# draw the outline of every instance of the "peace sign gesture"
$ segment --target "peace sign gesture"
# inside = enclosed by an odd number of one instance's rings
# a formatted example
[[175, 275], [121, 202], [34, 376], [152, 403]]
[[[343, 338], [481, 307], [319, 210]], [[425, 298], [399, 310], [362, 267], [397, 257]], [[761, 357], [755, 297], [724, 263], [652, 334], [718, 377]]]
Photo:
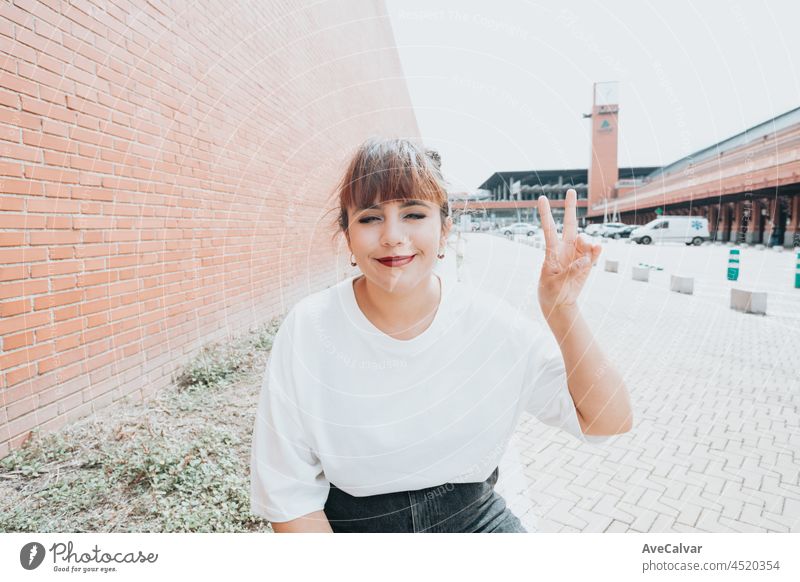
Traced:
[[574, 188], [567, 191], [562, 237], [560, 241], [552, 215], [548, 199], [544, 196], [538, 197], [538, 208], [546, 243], [546, 253], [540, 276], [538, 291], [539, 302], [545, 317], [549, 318], [565, 308], [575, 308], [577, 299], [594, 263], [601, 253], [601, 246], [590, 242], [584, 237], [577, 234], [576, 202], [577, 196]]

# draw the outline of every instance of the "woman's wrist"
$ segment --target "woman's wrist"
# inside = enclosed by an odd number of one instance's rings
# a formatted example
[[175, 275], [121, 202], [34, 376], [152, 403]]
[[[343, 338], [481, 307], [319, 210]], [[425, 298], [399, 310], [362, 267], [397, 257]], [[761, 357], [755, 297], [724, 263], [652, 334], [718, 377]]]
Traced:
[[552, 306], [554, 307], [540, 305], [546, 321], [551, 330], [559, 340], [567, 334], [581, 316], [580, 310], [576, 304], [565, 305]]

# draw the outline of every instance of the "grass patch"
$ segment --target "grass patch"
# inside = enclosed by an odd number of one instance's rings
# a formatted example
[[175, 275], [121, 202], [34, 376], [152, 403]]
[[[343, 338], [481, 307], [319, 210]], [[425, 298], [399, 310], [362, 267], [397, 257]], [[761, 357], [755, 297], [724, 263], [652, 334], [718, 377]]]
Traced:
[[279, 321], [275, 320], [224, 348], [217, 344], [207, 347], [183, 369], [176, 383], [143, 403], [119, 402], [52, 435], [33, 434], [24, 446], [0, 461], [0, 532], [238, 532], [271, 531], [269, 524], [249, 512], [249, 456], [256, 406], [265, 364]]

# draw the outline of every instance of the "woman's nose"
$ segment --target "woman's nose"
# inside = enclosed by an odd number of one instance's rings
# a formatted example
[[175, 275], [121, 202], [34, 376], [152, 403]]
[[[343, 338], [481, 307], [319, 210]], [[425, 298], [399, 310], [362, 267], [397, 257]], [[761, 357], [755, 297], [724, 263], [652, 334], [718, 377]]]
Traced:
[[392, 246], [396, 246], [404, 243], [407, 239], [407, 233], [401, 221], [395, 218], [387, 217], [384, 222], [381, 234], [381, 244]]

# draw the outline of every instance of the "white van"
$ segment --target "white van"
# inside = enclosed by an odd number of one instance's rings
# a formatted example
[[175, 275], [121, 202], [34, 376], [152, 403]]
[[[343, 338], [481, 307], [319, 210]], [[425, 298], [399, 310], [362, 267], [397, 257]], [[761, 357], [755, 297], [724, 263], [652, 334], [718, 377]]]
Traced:
[[688, 245], [692, 244], [699, 245], [705, 240], [709, 240], [708, 219], [703, 217], [695, 216], [660, 216], [660, 217], [632, 231], [630, 238], [638, 244], [650, 244], [654, 242], [683, 242]]

